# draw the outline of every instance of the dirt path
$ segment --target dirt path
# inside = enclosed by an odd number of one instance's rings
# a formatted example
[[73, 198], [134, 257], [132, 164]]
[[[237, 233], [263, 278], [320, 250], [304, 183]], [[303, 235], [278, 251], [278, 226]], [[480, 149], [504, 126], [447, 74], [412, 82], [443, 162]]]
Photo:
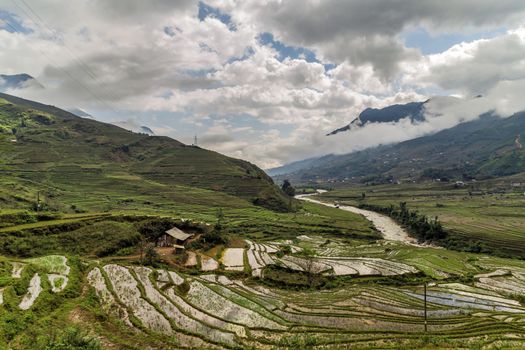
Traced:
[[[381, 232], [385, 240], [398, 241], [411, 245], [420, 246], [414, 238], [410, 237], [406, 231], [392, 219], [384, 215], [372, 211], [366, 210], [351, 206], [339, 206], [339, 209], [349, 211], [363, 216], [374, 224], [377, 230]], [[306, 195], [299, 195], [295, 197], [298, 199], [303, 200], [331, 207], [337, 207], [333, 204], [319, 201], [309, 197], [313, 194], [308, 194]]]

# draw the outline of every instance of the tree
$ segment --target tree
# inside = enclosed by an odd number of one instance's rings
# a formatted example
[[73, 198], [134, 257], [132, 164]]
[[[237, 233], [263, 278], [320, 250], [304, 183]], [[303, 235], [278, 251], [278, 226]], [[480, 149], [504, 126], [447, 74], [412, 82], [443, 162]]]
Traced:
[[215, 231], [219, 232], [222, 231], [223, 225], [224, 216], [222, 208], [219, 208], [216, 213], [216, 216], [217, 220], [215, 226]]
[[298, 263], [307, 275], [308, 283], [309, 287], [313, 287], [315, 285], [317, 274], [315, 260], [315, 251], [309, 247], [305, 247], [299, 254], [302, 259]]
[[144, 260], [146, 265], [153, 265], [157, 262], [159, 261], [160, 257], [156, 250], [155, 251], [155, 246], [154, 244], [150, 244], [146, 246], [145, 254], [145, 258]]
[[295, 196], [295, 188], [293, 187], [288, 179], [285, 179], [283, 182], [282, 187], [281, 187], [284, 193], [285, 192], [288, 196], [292, 197]]
[[168, 230], [174, 226], [174, 221], [167, 219], [149, 219], [139, 223], [137, 228], [141, 235], [147, 239], [148, 241], [157, 243], [158, 239]]

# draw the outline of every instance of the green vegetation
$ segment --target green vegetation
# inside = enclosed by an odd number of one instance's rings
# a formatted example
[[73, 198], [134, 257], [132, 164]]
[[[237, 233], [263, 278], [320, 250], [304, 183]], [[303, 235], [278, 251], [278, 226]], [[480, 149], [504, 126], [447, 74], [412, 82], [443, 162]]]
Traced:
[[[496, 254], [501, 256], [525, 258], [525, 210], [525, 176], [520, 174], [515, 176], [475, 182], [468, 182], [465, 186], [457, 187], [454, 183], [432, 182], [410, 184], [367, 186], [347, 186], [319, 195], [327, 200], [338, 201], [343, 204], [374, 206], [388, 208], [392, 206], [396, 207], [401, 202], [405, 202], [408, 209], [430, 218], [437, 218], [449, 236], [441, 244], [453, 249]], [[366, 198], [362, 199], [362, 193], [366, 193]]]
[[74, 349], [83, 350], [103, 350], [97, 340], [86, 334], [77, 328], [67, 328], [64, 332], [49, 339], [49, 343], [45, 345], [45, 350], [76, 350]]
[[[0, 105], [0, 348], [61, 350], [201, 348], [230, 349], [357, 348], [411, 349], [438, 348], [519, 348], [525, 340], [525, 307], [521, 294], [525, 287], [525, 265], [524, 261], [383, 240], [372, 224], [359, 215], [310, 202], [299, 202], [290, 197], [296, 191], [289, 182], [280, 189], [254, 165], [194, 147], [188, 147], [168, 138], [137, 135], [112, 126], [77, 118], [56, 108], [5, 96]], [[406, 225], [422, 239], [439, 240], [478, 252], [498, 250], [501, 255], [520, 256], [525, 239], [522, 190], [491, 180], [461, 187], [452, 183], [344, 188], [320, 195], [324, 198], [382, 211]], [[160, 236], [173, 225], [196, 235], [183, 252], [175, 256], [172, 248], [154, 247]], [[423, 333], [423, 283], [428, 283], [429, 333]], [[226, 252], [233, 252], [231, 260], [242, 260], [227, 269]], [[468, 248], [469, 239], [480, 241], [479, 249]], [[185, 265], [191, 253], [197, 263]], [[492, 190], [504, 185], [506, 192]]]
[[525, 112], [519, 112], [507, 118], [502, 118], [493, 114], [486, 114], [475, 120], [463, 123], [436, 133], [394, 144], [381, 146], [347, 154], [339, 155], [334, 154], [290, 164], [279, 169], [280, 175], [275, 177], [276, 181], [288, 178], [294, 183], [304, 185], [321, 184], [329, 187], [334, 183], [366, 183], [374, 185], [404, 183], [415, 181], [436, 179], [449, 180], [467, 180], [475, 178], [480, 180], [498, 176], [507, 176], [525, 172], [525, 150], [516, 141], [525, 126]]
[[[0, 133], [0, 173], [2, 177], [0, 203], [18, 204], [23, 207], [36, 204], [39, 190], [45, 207], [63, 212], [68, 210], [77, 211], [82, 210], [101, 211], [120, 206], [124, 207], [149, 203], [153, 207], [160, 202], [172, 201], [203, 204], [203, 200], [227, 202], [233, 196], [238, 204], [245, 201], [279, 211], [288, 211], [289, 200], [263, 171], [250, 163], [196, 147], [188, 146], [167, 137], [152, 137], [127, 131], [112, 125], [78, 117], [59, 109], [3, 94], [0, 103], [0, 125], [5, 129], [17, 130], [12, 134]], [[192, 200], [194, 193], [202, 196]], [[209, 195], [210, 191], [217, 192], [217, 196]], [[131, 193], [139, 198], [128, 197]]]
[[296, 192], [294, 187], [291, 184], [289, 180], [285, 179], [282, 184], [281, 188], [285, 194], [286, 192], [286, 194], [291, 197], [295, 196]]
[[[54, 254], [75, 254], [92, 257], [102, 257], [110, 255], [119, 255], [119, 251], [131, 248], [137, 251], [142, 237], [154, 244], [158, 237], [168, 228], [175, 226], [191, 231], [205, 233], [203, 239], [207, 241], [208, 245], [223, 242], [226, 237], [237, 236], [259, 239], [294, 238], [298, 233], [311, 234], [320, 234], [369, 240], [373, 240], [380, 237], [368, 221], [358, 215], [311, 203], [304, 203], [301, 209], [294, 213], [278, 213], [262, 208], [250, 206], [244, 209], [224, 208], [220, 234], [198, 222], [184, 222], [175, 218], [138, 215], [94, 215], [56, 220], [42, 221], [36, 223], [8, 226], [0, 234], [0, 255], [27, 257]], [[202, 212], [194, 212], [195, 208], [188, 205], [184, 217], [198, 220], [203, 219], [213, 223], [216, 219], [214, 209], [202, 207]]]
[[[359, 205], [359, 208], [375, 211], [389, 216], [408, 229], [408, 231], [420, 241], [425, 242], [439, 241], [445, 239], [447, 235], [437, 217], [431, 220], [430, 220], [424, 215], [420, 214], [416, 211], [410, 211], [407, 207], [406, 202], [400, 202], [398, 209], [392, 205], [389, 207], [383, 207], [364, 203]], [[363, 194], [361, 199], [364, 199]]]
[[50, 229], [45, 227], [17, 232], [16, 235], [6, 234], [0, 236], [0, 252], [5, 255], [25, 257], [45, 255], [48, 254], [77, 254], [87, 256], [96, 256], [101, 257], [116, 253], [121, 249], [136, 245], [140, 240], [140, 235], [132, 223], [126, 222], [104, 221], [102, 222], [88, 222], [69, 224], [65, 224], [61, 226]]

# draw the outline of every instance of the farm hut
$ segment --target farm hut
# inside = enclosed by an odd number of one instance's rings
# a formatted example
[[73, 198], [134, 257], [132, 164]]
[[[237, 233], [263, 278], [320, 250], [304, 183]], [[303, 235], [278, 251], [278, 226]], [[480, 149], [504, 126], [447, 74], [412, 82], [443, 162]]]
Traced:
[[165, 231], [165, 233], [159, 238], [158, 245], [161, 247], [168, 247], [179, 246], [179, 247], [183, 246], [186, 241], [194, 235], [192, 234], [186, 233], [176, 227], [174, 227], [169, 230]]

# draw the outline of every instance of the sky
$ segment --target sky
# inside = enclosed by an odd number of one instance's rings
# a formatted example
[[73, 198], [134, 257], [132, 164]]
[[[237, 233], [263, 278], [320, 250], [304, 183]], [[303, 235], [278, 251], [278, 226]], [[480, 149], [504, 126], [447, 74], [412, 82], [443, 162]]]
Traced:
[[[525, 100], [519, 93], [525, 89], [525, 0], [465, 0], [447, 1], [395, 0], [213, 0], [202, 2], [187, 0], [31, 0], [0, 0], [0, 74], [26, 73], [36, 78], [44, 88], [32, 86], [8, 90], [11, 94], [66, 108], [81, 108], [98, 120], [120, 124], [130, 128], [146, 125], [159, 135], [166, 135], [190, 144], [197, 134], [199, 146], [252, 162], [264, 168], [276, 167], [289, 162], [330, 153], [345, 153], [381, 144], [402, 141], [453, 126], [488, 111], [497, 111], [503, 118], [525, 108]], [[429, 100], [427, 121], [415, 124], [407, 120], [381, 125], [368, 125], [361, 129], [328, 137], [324, 134], [350, 123], [366, 107], [380, 108], [392, 104]]]

